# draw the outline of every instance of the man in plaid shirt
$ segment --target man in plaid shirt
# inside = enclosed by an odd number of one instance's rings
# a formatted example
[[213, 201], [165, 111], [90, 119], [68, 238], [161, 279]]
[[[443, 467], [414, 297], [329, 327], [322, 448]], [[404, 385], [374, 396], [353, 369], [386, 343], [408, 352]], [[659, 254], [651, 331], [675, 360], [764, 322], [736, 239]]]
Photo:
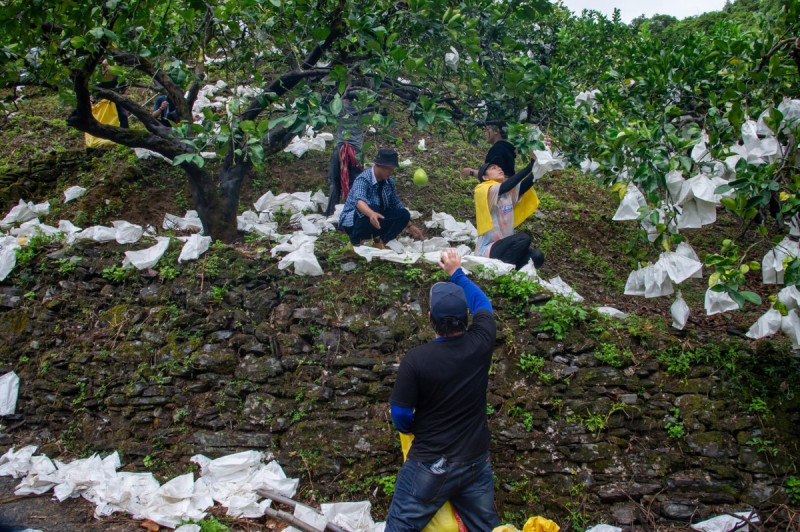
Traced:
[[339, 227], [348, 234], [353, 245], [359, 245], [361, 241], [370, 238], [374, 238], [376, 247], [383, 248], [385, 244], [398, 236], [406, 227], [415, 239], [424, 239], [423, 235], [419, 228], [410, 223], [410, 214], [397, 195], [395, 183], [391, 176], [395, 168], [399, 166], [397, 152], [389, 148], [380, 148], [374, 166], [358, 175], [352, 185], [339, 220]]

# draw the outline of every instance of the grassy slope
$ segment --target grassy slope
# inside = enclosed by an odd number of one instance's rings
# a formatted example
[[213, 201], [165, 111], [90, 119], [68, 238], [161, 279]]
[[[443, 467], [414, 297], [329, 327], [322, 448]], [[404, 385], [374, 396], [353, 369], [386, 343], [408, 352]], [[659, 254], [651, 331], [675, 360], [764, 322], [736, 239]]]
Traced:
[[[7, 148], [0, 153], [0, 175], [7, 174], [0, 187], [8, 186], [9, 176], [40, 161], [47, 165], [60, 165], [55, 182], [36, 184], [26, 177], [20, 180], [27, 186], [6, 191], [5, 197], [0, 196], [0, 210], [4, 213], [20, 199], [12, 194], [18, 191], [25, 201], [51, 201], [51, 215], [43, 221], [55, 224], [64, 217], [83, 227], [124, 219], [134, 223], [160, 225], [165, 213], [181, 214], [191, 207], [189, 188], [181, 172], [159, 160], [138, 160], [129, 148], [119, 147], [101, 149], [87, 155], [83, 149], [82, 135], [66, 126], [64, 119], [68, 113], [52, 98], [30, 98], [19, 103], [19, 114], [12, 116], [0, 134], [0, 143]], [[625, 280], [635, 265], [623, 252], [634, 231], [633, 224], [610, 221], [618, 203], [613, 195], [573, 169], [543, 177], [536, 187], [541, 199], [540, 210], [520, 227], [530, 233], [547, 258], [540, 274], [546, 278], [559, 276], [582, 294], [591, 306], [609, 305], [669, 322], [670, 297], [647, 300], [623, 295]], [[479, 164], [488, 146], [466, 142], [456, 132], [419, 132], [401, 120], [390, 141], [375, 134], [367, 134], [366, 160], [372, 158], [378, 146], [391, 145], [397, 149], [401, 159], [410, 158], [413, 164], [394, 173], [400, 193], [407, 205], [420, 212], [426, 221], [434, 211], [451, 213], [458, 220], [473, 219], [472, 190], [475, 181], [460, 178], [460, 167]], [[244, 182], [239, 210], [251, 209], [253, 201], [268, 190], [278, 193], [320, 189], [327, 192], [326, 174], [329, 152], [309, 152], [300, 160], [285, 152], [275, 157], [260, 171], [253, 171]], [[766, 296], [761, 307], [749, 305], [746, 311], [706, 317], [703, 308], [706, 279], [689, 280], [680, 288], [691, 309], [690, 338], [698, 331], [724, 331], [729, 325], [743, 331], [767, 308]], [[708, 228], [683, 233], [702, 259], [707, 253], [717, 252], [721, 239], [739, 236], [743, 229], [738, 222], [720, 211], [720, 222]], [[69, 204], [63, 204], [63, 190], [77, 184], [91, 189], [87, 196]], [[414, 187], [411, 178], [415, 167], [425, 168], [431, 180], [428, 187]], [[772, 290], [761, 285], [758, 272], [750, 273], [747, 288], [767, 296]], [[756, 246], [749, 257], [758, 261], [766, 250]], [[739, 241], [743, 249], [753, 243], [750, 233]], [[416, 149], [419, 138], [426, 139], [426, 151]]]

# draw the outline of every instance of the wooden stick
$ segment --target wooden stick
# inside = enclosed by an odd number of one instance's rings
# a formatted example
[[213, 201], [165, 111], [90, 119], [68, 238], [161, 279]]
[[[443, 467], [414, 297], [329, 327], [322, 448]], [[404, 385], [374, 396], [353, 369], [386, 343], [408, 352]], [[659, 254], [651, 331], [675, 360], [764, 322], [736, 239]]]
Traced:
[[[277, 503], [285, 505], [293, 509], [298, 505], [305, 507], [321, 515], [321, 513], [316, 509], [312, 507], [296, 501], [272, 491], [261, 487], [260, 489], [256, 490], [258, 494], [271, 500]], [[328, 522], [324, 530], [330, 532], [349, 532], [335, 524]], [[318, 530], [316, 529], [310, 528], [312, 532]]]

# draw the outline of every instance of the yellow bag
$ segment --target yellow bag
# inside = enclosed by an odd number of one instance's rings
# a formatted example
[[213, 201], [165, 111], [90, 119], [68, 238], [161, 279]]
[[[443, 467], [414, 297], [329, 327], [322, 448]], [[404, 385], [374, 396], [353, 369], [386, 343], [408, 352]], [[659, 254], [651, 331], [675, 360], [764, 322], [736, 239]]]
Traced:
[[[119, 126], [119, 119], [115, 104], [108, 99], [103, 99], [92, 106], [92, 113], [96, 120], [102, 124]], [[85, 132], [85, 142], [87, 147], [90, 148], [113, 145], [113, 141], [93, 136]]]
[[[459, 525], [455, 515], [454, 510], [448, 501], [440, 508], [427, 525], [423, 528], [422, 532], [459, 532]], [[409, 434], [399, 433], [404, 461], [406, 460], [414, 438], [414, 434]]]
[[[560, 528], [555, 522], [540, 516], [530, 517], [526, 524], [525, 524], [522, 532], [559, 532]], [[495, 528], [492, 532], [519, 532], [513, 525], [503, 525]]]

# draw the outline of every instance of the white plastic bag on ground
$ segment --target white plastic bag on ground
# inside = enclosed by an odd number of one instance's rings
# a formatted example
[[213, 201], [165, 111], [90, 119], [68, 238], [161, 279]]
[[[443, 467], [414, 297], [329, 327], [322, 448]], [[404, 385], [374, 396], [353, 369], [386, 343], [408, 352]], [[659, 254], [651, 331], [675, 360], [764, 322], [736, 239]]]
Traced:
[[[328, 522], [326, 517], [312, 508], [301, 504], [297, 504], [294, 509], [293, 516], [314, 528], [320, 530], [324, 530]], [[299, 529], [290, 526], [282, 530], [282, 532], [300, 532]]]
[[12, 235], [18, 237], [25, 237], [30, 238], [34, 236], [38, 233], [48, 236], [56, 236], [59, 232], [58, 228], [43, 224], [37, 218], [23, 223], [17, 228], [13, 228], [8, 232]]
[[44, 202], [40, 204], [35, 204], [32, 202], [26, 202], [20, 198], [18, 205], [12, 208], [0, 223], [0, 227], [7, 227], [14, 223], [21, 223], [36, 218], [40, 215], [49, 213], [49, 202]]
[[737, 516], [744, 518], [753, 523], [759, 523], [759, 516], [754, 512], [736, 512], [735, 515], [722, 515], [691, 525], [692, 529], [702, 532], [730, 532], [735, 530], [737, 532], [748, 532], [749, 526], [746, 521], [734, 516]]
[[59, 220], [58, 226], [58, 230], [64, 234], [66, 242], [71, 244], [75, 239], [75, 235], [81, 231], [82, 229], [74, 225], [71, 221], [65, 220]]
[[87, 228], [74, 235], [74, 240], [80, 240], [85, 239], [100, 242], [110, 242], [116, 240], [116, 231], [114, 228], [105, 226], [94, 226]]
[[128, 221], [119, 220], [112, 222], [115, 232], [115, 239], [120, 244], [129, 244], [137, 242], [140, 240], [143, 234], [143, 229], [141, 226], [127, 222]]
[[40, 495], [45, 493], [52, 489], [56, 484], [49, 480], [45, 480], [57, 470], [50, 458], [44, 455], [39, 456], [32, 456], [30, 459], [30, 465], [27, 474], [14, 490], [15, 495], [21, 496], [28, 495]]
[[8, 450], [0, 459], [0, 476], [11, 476], [14, 478], [18, 478], [28, 474], [31, 466], [31, 459], [38, 446], [30, 445], [20, 449], [19, 451], [15, 451], [14, 447]]
[[15, 372], [11, 371], [0, 377], [0, 416], [4, 416], [14, 414], [15, 412], [19, 388], [19, 378]]
[[623, 532], [623, 529], [618, 527], [606, 524], [598, 524], [591, 528], [586, 530], [586, 532]]
[[153, 158], [159, 158], [171, 164], [172, 160], [156, 152], [143, 148], [133, 148], [134, 151], [137, 158], [146, 160]]
[[307, 126], [303, 137], [294, 136], [289, 144], [283, 151], [294, 154], [298, 158], [302, 156], [309, 150], [324, 151], [326, 142], [333, 140], [333, 136], [329, 133], [323, 133], [316, 135], [313, 127]]
[[274, 247], [271, 251], [272, 257], [276, 256], [280, 252], [290, 252], [278, 263], [278, 269], [283, 270], [294, 264], [295, 272], [299, 275], [310, 275], [315, 276], [322, 275], [323, 271], [314, 253], [314, 244], [316, 237], [307, 235], [301, 232], [295, 232], [287, 241]]
[[183, 218], [170, 214], [166, 214], [162, 226], [163, 229], [168, 230], [172, 229], [179, 231], [196, 231], [203, 232], [203, 225], [196, 210], [188, 210]]
[[538, 280], [541, 286], [551, 292], [562, 296], [577, 303], [584, 301], [584, 298], [579, 294], [568, 284], [561, 279], [559, 275], [546, 281]]
[[710, 288], [706, 290], [705, 299], [705, 307], [706, 313], [710, 316], [716, 314], [740, 309], [739, 306], [726, 292], [715, 292]]
[[371, 506], [370, 501], [360, 501], [358, 502], [350, 502], [328, 503], [321, 505], [321, 509], [324, 516], [331, 522], [347, 530], [351, 530], [355, 532], [373, 532], [375, 524], [370, 514]]
[[72, 186], [64, 191], [65, 198], [64, 202], [67, 203], [74, 200], [84, 196], [87, 190], [86, 188], [79, 186]]
[[688, 318], [690, 310], [682, 296], [681, 292], [679, 291], [675, 300], [671, 306], [671, 315], [673, 320], [672, 327], [681, 330], [684, 328]]
[[0, 237], [0, 281], [3, 281], [13, 269], [16, 264], [16, 249], [20, 247], [16, 238], [9, 236], [4, 237]]
[[477, 231], [470, 221], [463, 222], [459, 222], [451, 215], [443, 212], [439, 213], [433, 210], [430, 222], [425, 222], [425, 226], [429, 228], [438, 228], [442, 229], [442, 236], [448, 240], [456, 242], [463, 241], [473, 241], [477, 236]]
[[630, 315], [613, 307], [603, 306], [596, 309], [599, 314], [613, 318], [618, 319], [624, 319]]
[[188, 237], [185, 242], [181, 252], [178, 258], [178, 263], [197, 259], [208, 250], [211, 242], [211, 236], [203, 236], [196, 233]]
[[177, 527], [174, 532], [201, 532], [201, 526], [196, 524], [187, 524]]
[[291, 213], [300, 213], [305, 211], [316, 212], [319, 205], [317, 201], [313, 199], [310, 192], [282, 193], [276, 196], [269, 190], [257, 200], [254, 204], [255, 211], [260, 213], [267, 211], [277, 212], [282, 209]]
[[135, 251], [126, 251], [123, 263], [123, 267], [134, 267], [140, 270], [151, 268], [159, 261], [168, 248], [170, 240], [170, 237], [156, 237], [157, 244], [146, 249]]

